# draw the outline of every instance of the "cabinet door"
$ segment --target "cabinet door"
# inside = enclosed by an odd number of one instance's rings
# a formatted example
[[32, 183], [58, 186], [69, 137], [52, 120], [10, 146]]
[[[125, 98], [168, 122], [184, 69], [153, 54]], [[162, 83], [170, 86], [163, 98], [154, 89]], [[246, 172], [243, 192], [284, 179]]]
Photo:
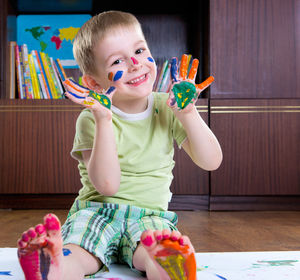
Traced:
[[218, 138], [223, 150], [223, 160], [222, 164], [218, 170], [212, 172], [211, 177], [211, 196], [243, 196], [286, 195], [300, 195], [300, 100], [285, 100], [211, 100], [211, 128]]
[[261, 0], [257, 1], [251, 0], [245, 0], [241, 1], [233, 0], [222, 1], [218, 0], [210, 0], [210, 63], [210, 73], [216, 78], [211, 87], [211, 98], [300, 98], [300, 62], [299, 58], [300, 46], [300, 22], [299, 18], [300, 0]]
[[77, 166], [77, 161], [71, 158], [70, 153], [75, 132], [75, 124], [77, 117], [81, 111], [81, 107], [75, 105], [67, 100], [1, 100], [0, 107], [0, 122], [1, 132], [0, 149], [2, 153], [0, 164], [0, 194], [52, 194], [77, 193], [81, 186]]
[[[171, 186], [171, 190], [174, 195], [172, 201], [173, 203], [170, 205], [171, 209], [182, 209], [180, 210], [189, 209], [187, 210], [196, 209], [208, 209], [209, 180], [209, 172], [201, 169], [193, 163], [193, 162], [183, 149], [179, 150], [175, 143], [175, 150], [174, 159], [176, 163], [173, 172], [174, 178], [173, 182]], [[197, 102], [197, 108], [199, 113], [205, 122], [208, 123], [208, 99], [199, 99]]]

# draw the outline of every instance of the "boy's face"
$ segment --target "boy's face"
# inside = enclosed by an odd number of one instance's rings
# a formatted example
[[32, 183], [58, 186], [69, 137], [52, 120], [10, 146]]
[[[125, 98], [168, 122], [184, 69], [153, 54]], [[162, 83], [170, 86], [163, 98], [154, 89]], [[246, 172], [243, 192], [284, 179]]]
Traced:
[[128, 101], [146, 97], [152, 92], [153, 86], [156, 76], [156, 66], [141, 30], [139, 26], [132, 26], [130, 27], [118, 28], [114, 30], [99, 41], [94, 50], [97, 70], [98, 73], [96, 79], [100, 86], [105, 89], [113, 85], [116, 87], [116, 93], [113, 97], [113, 101]]

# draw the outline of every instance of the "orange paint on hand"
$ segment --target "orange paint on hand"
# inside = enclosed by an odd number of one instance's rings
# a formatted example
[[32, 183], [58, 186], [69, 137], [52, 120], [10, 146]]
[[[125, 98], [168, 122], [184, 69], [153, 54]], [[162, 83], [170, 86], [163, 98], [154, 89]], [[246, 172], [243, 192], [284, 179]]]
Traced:
[[84, 91], [75, 86], [71, 81], [67, 79], [67, 80], [64, 81], [64, 84], [68, 85], [68, 86], [77, 91], [79, 91], [83, 93]]
[[210, 77], [205, 80], [205, 81], [200, 84], [197, 84], [196, 87], [197, 89], [201, 90], [207, 87], [214, 81], [214, 77], [212, 76], [210, 76]]
[[184, 79], [185, 79], [187, 75], [188, 65], [188, 56], [185, 54], [183, 54], [181, 59], [180, 72], [180, 77]]
[[198, 59], [194, 59], [192, 63], [192, 64], [189, 74], [188, 79], [193, 80], [194, 80], [197, 73], [198, 65], [199, 65], [199, 61]]

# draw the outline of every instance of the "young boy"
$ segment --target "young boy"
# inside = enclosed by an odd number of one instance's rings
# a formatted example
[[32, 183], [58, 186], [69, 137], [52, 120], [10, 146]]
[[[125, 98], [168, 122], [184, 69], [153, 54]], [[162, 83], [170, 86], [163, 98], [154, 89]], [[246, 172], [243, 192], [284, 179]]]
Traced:
[[208, 84], [194, 85], [199, 60], [194, 60], [188, 78], [187, 74], [186, 55], [182, 58], [179, 76], [177, 73], [177, 60], [172, 61], [172, 91], [171, 95], [151, 93], [156, 75], [156, 66], [146, 42], [139, 23], [132, 14], [114, 11], [109, 11], [95, 16], [86, 23], [77, 34], [74, 43], [74, 55], [83, 73], [84, 88], [69, 80], [65, 81], [67, 91], [66, 96], [73, 101], [86, 107], [78, 117], [72, 156], [79, 160], [79, 170], [83, 186], [69, 213], [67, 220], [61, 230], [60, 223], [55, 215], [49, 213], [44, 219], [44, 223], [25, 231], [18, 242], [18, 255], [26, 280], [45, 279], [57, 280], [80, 279], [106, 270], [109, 265], [114, 262], [127, 263], [130, 267], [146, 273], [148, 279], [196, 279], [196, 265], [193, 246], [187, 236], [182, 236], [176, 229], [177, 217], [175, 213], [167, 210], [171, 194], [169, 188], [172, 180], [173, 158], [173, 139], [184, 149], [198, 166], [207, 170], [215, 170], [222, 162], [222, 154], [218, 141], [199, 115], [194, 105], [199, 94]]

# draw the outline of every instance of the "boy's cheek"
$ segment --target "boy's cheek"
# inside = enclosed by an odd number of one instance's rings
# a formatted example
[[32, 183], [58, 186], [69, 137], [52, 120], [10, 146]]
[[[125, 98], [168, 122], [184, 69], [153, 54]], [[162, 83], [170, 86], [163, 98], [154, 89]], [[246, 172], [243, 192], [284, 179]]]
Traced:
[[113, 82], [117, 81], [121, 79], [123, 75], [123, 71], [121, 70], [116, 71], [115, 73], [113, 72], [109, 72], [108, 75], [108, 80], [113, 81]]

